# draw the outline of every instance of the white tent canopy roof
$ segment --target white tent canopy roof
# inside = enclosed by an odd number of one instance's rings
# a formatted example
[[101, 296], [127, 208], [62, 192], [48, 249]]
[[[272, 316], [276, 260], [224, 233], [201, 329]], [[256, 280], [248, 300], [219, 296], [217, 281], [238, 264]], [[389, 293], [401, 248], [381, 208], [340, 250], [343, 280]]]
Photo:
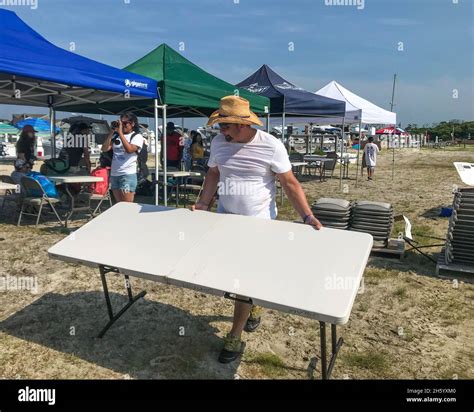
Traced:
[[[345, 123], [359, 123], [360, 119], [363, 124], [396, 124], [396, 113], [390, 112], [353, 93], [335, 81], [332, 81], [315, 93], [338, 100], [346, 101], [346, 108]], [[327, 119], [317, 119], [317, 123], [330, 123], [335, 120]]]

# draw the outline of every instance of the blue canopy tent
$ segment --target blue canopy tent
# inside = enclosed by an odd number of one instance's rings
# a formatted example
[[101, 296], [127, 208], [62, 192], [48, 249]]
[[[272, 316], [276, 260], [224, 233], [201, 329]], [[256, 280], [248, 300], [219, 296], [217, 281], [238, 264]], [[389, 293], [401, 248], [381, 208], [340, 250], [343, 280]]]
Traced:
[[[128, 100], [132, 106], [134, 100], [147, 99], [154, 99], [157, 106], [159, 97], [157, 84], [155, 80], [97, 62], [60, 48], [51, 43], [30, 27], [13, 12], [0, 8], [0, 104], [50, 107], [51, 135], [53, 137], [54, 111], [56, 107], [63, 106], [73, 102], [99, 104], [110, 102]], [[55, 148], [55, 139], [52, 139], [53, 153]]]
[[341, 117], [345, 116], [345, 102], [321, 96], [298, 87], [281, 77], [268, 66], [264, 64], [260, 69], [244, 80], [236, 85], [260, 95], [270, 98], [271, 102], [270, 115], [291, 115], [296, 117], [301, 116], [318, 116]]
[[[344, 101], [340, 101], [316, 94], [303, 89], [286, 80], [276, 73], [268, 66], [265, 63], [260, 69], [236, 85], [237, 86], [269, 98], [270, 100], [270, 116], [282, 116], [282, 139], [284, 142], [285, 132], [285, 118], [287, 114], [293, 117], [334, 117], [335, 122], [342, 123], [342, 138], [343, 136], [345, 111], [346, 105]], [[267, 119], [267, 128], [269, 128], [269, 119]], [[341, 189], [342, 187], [342, 174], [341, 176]]]

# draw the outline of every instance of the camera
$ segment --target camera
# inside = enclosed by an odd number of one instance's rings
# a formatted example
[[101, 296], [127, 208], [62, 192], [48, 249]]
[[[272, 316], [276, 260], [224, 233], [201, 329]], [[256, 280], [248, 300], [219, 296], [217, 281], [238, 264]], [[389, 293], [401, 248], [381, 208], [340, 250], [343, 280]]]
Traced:
[[117, 121], [112, 121], [111, 123], [111, 127], [114, 129], [119, 127], [119, 122]]

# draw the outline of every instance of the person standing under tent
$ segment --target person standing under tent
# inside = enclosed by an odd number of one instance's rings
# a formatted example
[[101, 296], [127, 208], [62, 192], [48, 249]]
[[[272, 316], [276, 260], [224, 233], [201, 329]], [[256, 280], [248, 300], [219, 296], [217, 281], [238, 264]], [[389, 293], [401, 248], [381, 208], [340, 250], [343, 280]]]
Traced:
[[192, 163], [201, 166], [204, 166], [204, 154], [205, 152], [203, 144], [202, 136], [198, 133], [196, 132], [194, 137], [193, 138], [191, 147]]
[[[89, 140], [91, 137], [91, 128], [87, 123], [81, 122], [72, 125], [69, 131], [67, 138], [68, 140], [60, 153], [60, 158], [67, 158], [71, 172], [78, 170], [81, 159], [83, 158], [88, 173], [91, 173], [91, 167], [89, 147]], [[68, 141], [72, 138], [72, 142]]]
[[106, 152], [112, 149], [113, 153], [111, 168], [111, 189], [117, 202], [133, 202], [137, 185], [137, 164], [138, 154], [143, 145], [143, 138], [139, 131], [139, 125], [137, 117], [132, 113], [126, 113], [120, 116], [120, 121], [115, 124], [102, 146], [102, 151]]
[[20, 137], [16, 145], [17, 158], [25, 161], [29, 163], [32, 167], [36, 159], [35, 152], [35, 145], [36, 135], [35, 137], [36, 130], [30, 125], [25, 125], [22, 130]]
[[[266, 132], [252, 128], [252, 125], [262, 126], [261, 120], [250, 110], [249, 101], [237, 96], [227, 96], [221, 99], [220, 108], [210, 116], [207, 127], [219, 122], [220, 133], [212, 140], [207, 172], [201, 196], [191, 210], [208, 210], [217, 191], [219, 198], [217, 212], [250, 216], [266, 219], [275, 219], [277, 215], [275, 181], [277, 176], [290, 201], [304, 223], [319, 229], [323, 226], [313, 214], [300, 184], [293, 174], [291, 164], [286, 149], [282, 142]], [[254, 332], [261, 323], [261, 309], [245, 302], [235, 301], [232, 330], [224, 338], [224, 346], [217, 360], [222, 363], [232, 362], [240, 356], [244, 348], [241, 338], [242, 331]], [[235, 247], [238, 255], [245, 256], [245, 245], [230, 245], [228, 247]]]
[[[184, 142], [183, 141], [183, 136], [175, 130], [176, 128], [173, 122], [168, 122], [166, 127], [167, 137], [166, 141], [167, 145], [167, 167], [173, 167], [179, 170], [182, 156]], [[164, 145], [162, 136], [162, 141], [161, 146], [163, 149]]]
[[193, 129], [190, 133], [190, 137], [187, 133], [184, 135], [183, 154], [182, 152], [184, 165], [186, 171], [190, 171], [192, 167], [192, 163], [191, 148], [193, 136], [197, 132]]
[[378, 146], [374, 142], [373, 136], [369, 136], [368, 142], [365, 146], [364, 151], [365, 161], [367, 166], [368, 180], [373, 180], [374, 173], [376, 165], [377, 157], [379, 150]]

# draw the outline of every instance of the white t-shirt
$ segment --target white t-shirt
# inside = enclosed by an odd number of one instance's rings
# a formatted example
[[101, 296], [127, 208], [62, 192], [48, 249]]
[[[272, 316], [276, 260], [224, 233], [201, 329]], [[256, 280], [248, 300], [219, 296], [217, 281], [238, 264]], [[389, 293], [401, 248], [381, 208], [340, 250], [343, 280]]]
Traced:
[[220, 174], [220, 180], [218, 184], [219, 203], [217, 211], [221, 213], [228, 213], [272, 219], [276, 219], [277, 213], [275, 198], [275, 174], [285, 173], [291, 170], [291, 164], [285, 147], [276, 137], [257, 129], [256, 135], [250, 142], [246, 143], [227, 142], [223, 134], [217, 135], [212, 141], [210, 151], [209, 167], [218, 167]]
[[367, 167], [375, 167], [376, 165], [377, 154], [379, 150], [378, 146], [374, 143], [367, 143], [365, 146], [364, 150], [365, 154], [365, 159]]
[[[113, 154], [112, 164], [111, 171], [111, 176], [119, 176], [137, 173], [137, 152], [127, 153], [124, 148], [120, 137], [117, 137], [116, 141], [120, 144], [116, 144], [112, 140]], [[131, 137], [136, 132], [131, 132], [133, 133], [125, 134], [124, 136], [128, 142], [139, 147], [141, 149], [143, 145], [144, 137], [140, 134], [135, 134], [130, 142]]]

